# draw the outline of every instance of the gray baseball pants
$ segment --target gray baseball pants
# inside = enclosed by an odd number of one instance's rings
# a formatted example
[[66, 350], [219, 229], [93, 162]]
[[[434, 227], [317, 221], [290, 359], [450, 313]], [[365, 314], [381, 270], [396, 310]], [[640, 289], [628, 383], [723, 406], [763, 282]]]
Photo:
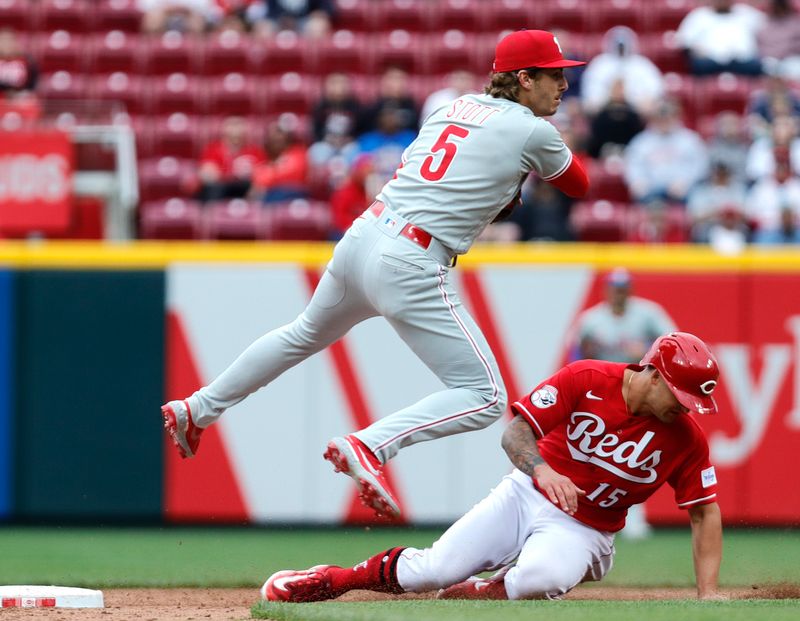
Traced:
[[214, 381], [190, 396], [189, 403], [196, 424], [204, 428], [215, 421], [225, 410], [272, 381], [285, 371], [344, 336], [351, 327], [370, 317], [382, 315], [411, 349], [441, 380], [446, 388], [383, 418], [355, 434], [384, 464], [404, 446], [485, 427], [502, 415], [507, 405], [506, 392], [494, 357], [483, 335], [453, 289], [449, 277], [450, 252], [434, 238], [427, 250], [399, 234], [407, 221], [385, 208], [379, 219], [368, 211], [357, 219], [335, 248], [333, 256], [308, 306], [295, 320], [266, 334], [254, 342]]

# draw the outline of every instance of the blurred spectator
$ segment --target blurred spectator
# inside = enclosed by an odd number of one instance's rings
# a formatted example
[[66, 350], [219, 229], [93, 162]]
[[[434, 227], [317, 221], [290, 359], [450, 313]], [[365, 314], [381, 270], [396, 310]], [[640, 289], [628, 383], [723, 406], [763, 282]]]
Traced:
[[[351, 126], [348, 118], [341, 115], [332, 115], [328, 117], [323, 139], [312, 144], [308, 151], [308, 159], [314, 176], [323, 177], [323, 181], [327, 184], [327, 192], [337, 187], [343, 182], [359, 152], [359, 147], [350, 133]], [[321, 180], [315, 179], [314, 184]]]
[[346, 121], [345, 133], [354, 136], [358, 130], [358, 124], [362, 111], [362, 106], [353, 93], [350, 78], [344, 73], [332, 73], [324, 79], [322, 95], [315, 104], [312, 113], [313, 134], [314, 140], [319, 141], [324, 139], [328, 122], [331, 117], [341, 118], [341, 121], [336, 121], [338, 128]]
[[755, 243], [800, 243], [800, 234], [797, 225], [800, 214], [800, 180], [792, 170], [789, 151], [786, 147], [778, 147], [774, 153], [775, 168], [773, 174], [763, 177], [753, 185], [747, 199], [748, 214], [756, 224], [757, 228], [754, 238]]
[[279, 120], [269, 125], [265, 141], [266, 161], [255, 168], [253, 176], [253, 187], [250, 195], [255, 195], [267, 203], [307, 197], [308, 189], [306, 182], [308, 169], [307, 149], [297, 135], [298, 121], [294, 115], [284, 113]]
[[758, 40], [759, 50], [766, 70], [771, 73], [783, 75], [794, 81], [800, 80], [800, 13], [790, 0], [770, 0], [767, 10], [767, 18], [765, 26], [758, 32]]
[[[754, 133], [762, 134], [768, 131], [768, 125], [777, 117], [786, 115], [800, 117], [800, 96], [793, 91], [785, 76], [778, 73], [780, 67], [775, 67], [768, 73], [768, 77], [765, 83], [765, 87], [754, 92], [749, 101], [748, 112], [754, 125]], [[800, 30], [797, 34], [800, 40]]]
[[407, 118], [406, 111], [391, 101], [386, 101], [378, 112], [377, 123], [377, 129], [363, 134], [358, 140], [359, 149], [363, 153], [371, 154], [375, 166], [376, 174], [386, 182], [391, 178], [401, 162], [403, 151], [416, 139], [416, 131], [405, 127], [403, 121]]
[[617, 26], [607, 31], [603, 40], [604, 52], [594, 57], [585, 68], [582, 79], [582, 100], [586, 111], [590, 114], [594, 114], [601, 110], [612, 98], [612, 91], [621, 81], [623, 90], [623, 100], [630, 103], [639, 113], [648, 114], [664, 93], [664, 81], [660, 70], [646, 57], [638, 53], [638, 37], [634, 31], [624, 26]]
[[685, 127], [680, 119], [679, 109], [674, 102], [665, 100], [658, 105], [646, 129], [633, 138], [625, 152], [625, 176], [632, 198], [643, 203], [659, 199], [684, 203], [689, 190], [708, 173], [708, 159], [706, 145], [697, 133]]
[[800, 174], [800, 139], [798, 135], [798, 120], [790, 116], [784, 115], [776, 118], [772, 124], [770, 134], [754, 140], [748, 151], [746, 165], [746, 173], [749, 180], [755, 181], [768, 176], [773, 176], [776, 172], [775, 154], [777, 150], [784, 149], [788, 152], [791, 169], [795, 175]]
[[283, 30], [290, 30], [298, 32], [309, 38], [322, 38], [331, 31], [331, 20], [333, 12], [333, 0], [253, 0], [246, 11], [246, 18], [253, 31], [263, 36], [271, 36]]
[[380, 185], [375, 184], [373, 180], [374, 169], [371, 157], [367, 155], [361, 155], [355, 161], [348, 177], [332, 195], [330, 200], [332, 216], [332, 226], [336, 239], [340, 238], [356, 218], [363, 213], [372, 201], [376, 193], [380, 191]]
[[708, 75], [726, 72], [747, 75], [759, 75], [761, 71], [761, 63], [758, 50], [757, 35], [766, 21], [764, 13], [747, 4], [733, 2], [733, 0], [709, 0], [709, 6], [698, 7], [689, 12], [682, 21], [677, 32], [677, 42], [688, 54], [691, 72], [697, 75]]
[[14, 31], [9, 28], [1, 28], [0, 33], [0, 92], [5, 100], [31, 96], [36, 87], [38, 79], [38, 68], [32, 57], [24, 52], [21, 47]]
[[716, 116], [715, 123], [715, 131], [708, 141], [708, 152], [710, 161], [718, 162], [724, 165], [732, 179], [745, 180], [745, 174], [747, 155], [750, 144], [746, 137], [741, 117], [732, 111], [723, 111]]
[[587, 147], [588, 153], [592, 158], [606, 157], [610, 155], [618, 155], [633, 138], [644, 129], [644, 124], [639, 114], [627, 101], [624, 94], [624, 85], [621, 79], [612, 83], [608, 101], [594, 116], [591, 120], [589, 138]]
[[198, 175], [201, 187], [198, 193], [198, 200], [207, 201], [229, 198], [242, 198], [248, 195], [255, 167], [263, 163], [267, 158], [261, 146], [248, 141], [250, 134], [250, 128], [246, 120], [240, 117], [228, 117], [222, 123], [219, 139], [210, 143], [204, 148], [201, 158]]
[[396, 67], [390, 67], [385, 70], [380, 79], [379, 94], [375, 101], [365, 110], [359, 133], [372, 131], [378, 128], [380, 116], [387, 105], [391, 105], [397, 112], [400, 129], [416, 131], [419, 124], [419, 117], [416, 105], [411, 93], [408, 73], [403, 69]]
[[474, 74], [461, 68], [450, 73], [447, 77], [446, 86], [430, 94], [424, 102], [420, 116], [421, 123], [434, 111], [440, 107], [448, 104], [462, 95], [469, 93], [476, 92], [476, 78]]
[[745, 249], [750, 231], [749, 223], [740, 205], [731, 205], [721, 208], [716, 219], [708, 228], [708, 242], [713, 249], [720, 254], [733, 255], [739, 254]]
[[687, 213], [691, 224], [693, 241], [705, 243], [709, 242], [709, 230], [724, 221], [727, 225], [733, 218], [732, 210], [742, 215], [747, 194], [747, 189], [743, 182], [733, 176], [727, 163], [723, 161], [714, 161], [711, 167], [711, 175], [708, 180], [696, 186], [689, 193], [687, 204]]
[[506, 222], [517, 226], [518, 232], [515, 240], [573, 241], [574, 237], [569, 226], [569, 216], [573, 200], [549, 184], [531, 176], [523, 186], [522, 197], [522, 203], [513, 210]]
[[142, 29], [149, 33], [160, 33], [173, 30], [188, 33], [201, 33], [205, 31], [207, 24], [217, 18], [220, 13], [219, 7], [214, 0], [137, 0], [137, 6], [143, 14]]

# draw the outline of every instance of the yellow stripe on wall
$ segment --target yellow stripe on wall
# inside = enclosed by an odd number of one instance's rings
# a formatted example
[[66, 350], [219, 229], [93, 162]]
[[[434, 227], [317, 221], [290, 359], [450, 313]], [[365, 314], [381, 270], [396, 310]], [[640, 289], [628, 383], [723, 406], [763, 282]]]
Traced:
[[[185, 262], [240, 263], [292, 263], [310, 267], [323, 266], [331, 256], [334, 245], [327, 243], [283, 242], [258, 243], [238, 242], [166, 242], [144, 241], [108, 243], [101, 242], [47, 241], [23, 242], [0, 240], [0, 266], [24, 269], [161, 269], [172, 263]], [[466, 255], [459, 258], [459, 266], [504, 265], [588, 265], [602, 270], [620, 266], [642, 271], [800, 271], [800, 247], [753, 247], [734, 257], [719, 255], [703, 245], [667, 246], [608, 244], [529, 243], [506, 245], [477, 245]]]

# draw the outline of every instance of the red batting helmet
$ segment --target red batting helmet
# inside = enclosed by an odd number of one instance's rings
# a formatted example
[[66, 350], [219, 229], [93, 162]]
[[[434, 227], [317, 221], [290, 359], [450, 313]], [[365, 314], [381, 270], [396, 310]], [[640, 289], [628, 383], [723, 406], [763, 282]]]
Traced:
[[700, 414], [716, 414], [717, 406], [712, 394], [717, 385], [719, 370], [717, 361], [704, 342], [692, 334], [684, 332], [672, 332], [657, 339], [641, 361], [641, 365], [652, 365], [657, 369], [679, 402], [685, 407]]

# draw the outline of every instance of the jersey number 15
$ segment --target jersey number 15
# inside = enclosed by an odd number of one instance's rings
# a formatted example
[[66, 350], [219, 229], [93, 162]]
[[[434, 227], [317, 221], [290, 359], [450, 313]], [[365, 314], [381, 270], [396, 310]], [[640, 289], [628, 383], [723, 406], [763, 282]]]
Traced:
[[[429, 181], [438, 181], [442, 179], [453, 160], [458, 150], [458, 143], [449, 141], [450, 137], [463, 139], [469, 136], [469, 130], [459, 126], [450, 124], [444, 129], [431, 149], [431, 154], [423, 161], [420, 173], [423, 178]], [[434, 155], [440, 151], [444, 153], [437, 167], [433, 168], [435, 159]]]

